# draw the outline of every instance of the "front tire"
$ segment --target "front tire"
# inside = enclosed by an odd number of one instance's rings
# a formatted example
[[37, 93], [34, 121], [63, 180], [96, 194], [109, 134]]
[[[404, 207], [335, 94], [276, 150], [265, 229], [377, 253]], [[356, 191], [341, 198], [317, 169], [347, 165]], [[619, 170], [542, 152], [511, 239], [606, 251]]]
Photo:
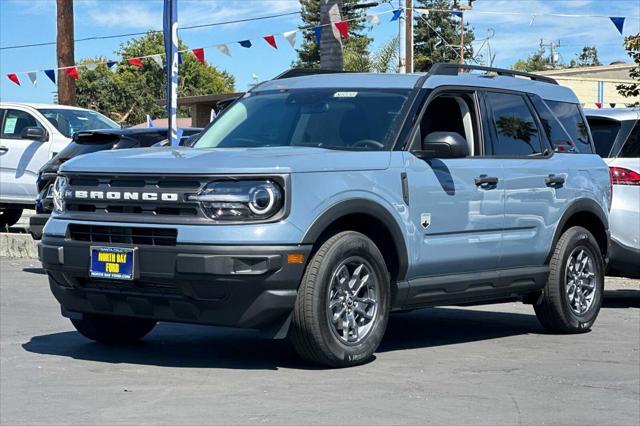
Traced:
[[550, 274], [539, 303], [534, 306], [537, 317], [543, 326], [549, 331], [559, 333], [578, 333], [588, 331], [594, 323], [601, 307], [604, 288], [604, 263], [598, 243], [590, 232], [584, 228], [576, 226], [565, 231], [557, 243], [550, 262]]
[[23, 209], [17, 208], [0, 208], [0, 228], [8, 228], [16, 224], [19, 220], [22, 214]]
[[141, 339], [149, 333], [156, 326], [156, 321], [152, 320], [133, 318], [109, 316], [89, 314], [83, 314], [82, 319], [71, 319], [72, 323], [78, 332], [88, 339], [107, 344], [122, 344], [131, 343]]
[[346, 367], [364, 363], [371, 359], [374, 352], [378, 347], [386, 329], [390, 306], [389, 274], [381, 253], [375, 244], [363, 234], [351, 230], [336, 234], [326, 241], [314, 255], [307, 266], [298, 293], [290, 333], [291, 340], [298, 354], [307, 361], [332, 367]]

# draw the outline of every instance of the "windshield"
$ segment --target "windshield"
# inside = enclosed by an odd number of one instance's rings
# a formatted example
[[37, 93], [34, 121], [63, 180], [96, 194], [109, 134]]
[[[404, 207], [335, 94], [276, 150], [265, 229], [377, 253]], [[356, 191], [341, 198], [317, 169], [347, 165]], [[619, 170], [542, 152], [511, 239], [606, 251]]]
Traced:
[[204, 134], [200, 136], [195, 145], [195, 149], [208, 148], [261, 147], [286, 146], [303, 146], [336, 149], [384, 150], [390, 148], [394, 131], [401, 109], [409, 95], [409, 90], [359, 89], [306, 89], [308, 90], [276, 91], [249, 93], [231, 106], [211, 124]]
[[118, 124], [101, 114], [94, 111], [88, 110], [62, 109], [38, 109], [51, 124], [57, 128], [64, 136], [71, 137], [75, 132], [102, 129], [110, 129], [121, 128]]

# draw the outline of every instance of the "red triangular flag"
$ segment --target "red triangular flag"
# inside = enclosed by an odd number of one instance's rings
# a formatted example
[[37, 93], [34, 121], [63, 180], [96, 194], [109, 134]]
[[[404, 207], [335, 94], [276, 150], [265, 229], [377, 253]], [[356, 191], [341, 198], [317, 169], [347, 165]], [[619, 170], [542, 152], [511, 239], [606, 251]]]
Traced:
[[137, 67], [139, 67], [141, 68], [145, 66], [139, 58], [130, 58], [126, 60], [131, 64]]
[[338, 22], [333, 23], [338, 30], [341, 36], [345, 40], [349, 38], [348, 25], [348, 21], [342, 21]]
[[202, 48], [199, 48], [191, 50], [196, 57], [200, 63], [205, 64], [205, 60], [204, 49]]
[[601, 109], [602, 107], [602, 103], [596, 102], [595, 104], [598, 109]]
[[7, 75], [8, 79], [17, 85], [20, 86], [20, 82], [18, 76], [14, 73], [8, 73]]
[[274, 35], [269, 35], [263, 37], [267, 43], [273, 47], [273, 48], [277, 49], [277, 46], [276, 41]]
[[79, 76], [78, 73], [77, 69], [74, 65], [73, 67], [65, 68], [65, 70], [66, 74], [73, 78], [75, 80], [77, 80]]

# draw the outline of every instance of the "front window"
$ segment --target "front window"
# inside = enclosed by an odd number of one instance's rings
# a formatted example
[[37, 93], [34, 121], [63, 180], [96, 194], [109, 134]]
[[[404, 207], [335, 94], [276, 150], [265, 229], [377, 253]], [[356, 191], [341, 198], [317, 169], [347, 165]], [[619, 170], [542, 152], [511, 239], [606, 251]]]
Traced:
[[118, 124], [105, 116], [97, 112], [89, 110], [63, 109], [38, 109], [52, 125], [66, 137], [70, 137], [75, 133], [81, 131], [86, 131], [104, 129], [110, 129], [121, 128]]
[[224, 112], [198, 140], [194, 148], [215, 148], [301, 146], [348, 150], [390, 150], [401, 109], [409, 96], [409, 90], [359, 89], [313, 89], [309, 90], [274, 91], [249, 93]]

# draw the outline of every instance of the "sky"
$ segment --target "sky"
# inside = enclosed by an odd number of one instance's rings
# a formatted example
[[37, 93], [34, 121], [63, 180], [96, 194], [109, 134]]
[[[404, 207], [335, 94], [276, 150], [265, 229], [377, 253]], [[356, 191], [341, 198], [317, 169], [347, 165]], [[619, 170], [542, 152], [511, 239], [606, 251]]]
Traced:
[[[492, 35], [489, 41], [495, 57], [494, 66], [509, 67], [519, 58], [525, 58], [539, 47], [540, 40], [560, 42], [559, 54], [568, 63], [584, 45], [596, 45], [602, 63], [622, 60], [629, 62], [622, 45], [623, 39], [609, 19], [598, 17], [553, 17], [550, 13], [587, 15], [626, 16], [624, 35], [640, 33], [640, 0], [476, 0], [473, 11], [465, 13], [465, 20], [474, 28], [476, 39], [475, 48], [486, 54], [485, 37]], [[254, 74], [261, 80], [269, 79], [287, 69], [296, 58], [296, 52], [281, 35], [302, 25], [298, 14], [272, 19], [179, 31], [179, 35], [190, 48], [205, 47], [226, 42], [231, 52], [231, 57], [224, 56], [214, 48], [205, 49], [207, 62], [231, 73], [236, 78], [236, 90], [243, 91], [252, 83]], [[75, 38], [118, 34], [162, 29], [163, 0], [74, 0]], [[0, 50], [0, 99], [27, 102], [51, 102], [56, 88], [43, 73], [38, 73], [37, 87], [33, 87], [26, 75], [19, 75], [22, 85], [18, 87], [6, 78], [6, 74], [56, 68], [56, 52], [53, 46]], [[56, 41], [56, 0], [0, 0], [0, 47]], [[298, 0], [177, 0], [179, 25], [188, 26], [299, 11]], [[398, 31], [398, 22], [390, 22], [392, 6], [387, 3], [368, 10], [369, 14], [381, 13], [379, 24], [368, 29], [369, 36], [373, 38], [372, 51], [390, 40]], [[118, 60], [114, 52], [127, 37], [113, 39], [79, 42], [75, 46], [76, 62], [88, 57], [103, 56]], [[275, 34], [279, 49], [273, 49], [260, 37]], [[236, 41], [251, 39], [254, 47], [243, 49]], [[298, 32], [297, 47], [303, 38]], [[516, 12], [524, 15], [509, 14]]]

